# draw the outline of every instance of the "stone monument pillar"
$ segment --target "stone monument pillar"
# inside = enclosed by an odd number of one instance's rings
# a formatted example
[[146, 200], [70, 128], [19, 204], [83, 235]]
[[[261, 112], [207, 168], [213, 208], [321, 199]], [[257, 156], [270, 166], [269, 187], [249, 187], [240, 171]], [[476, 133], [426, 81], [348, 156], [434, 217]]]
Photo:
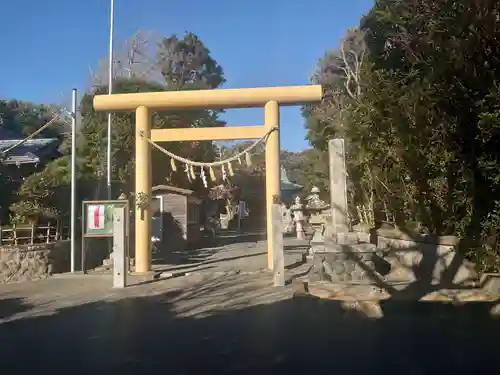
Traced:
[[328, 144], [329, 160], [330, 194], [332, 217], [332, 229], [334, 233], [345, 233], [349, 231], [348, 220], [347, 191], [347, 175], [345, 159], [345, 154], [344, 139], [331, 139]]

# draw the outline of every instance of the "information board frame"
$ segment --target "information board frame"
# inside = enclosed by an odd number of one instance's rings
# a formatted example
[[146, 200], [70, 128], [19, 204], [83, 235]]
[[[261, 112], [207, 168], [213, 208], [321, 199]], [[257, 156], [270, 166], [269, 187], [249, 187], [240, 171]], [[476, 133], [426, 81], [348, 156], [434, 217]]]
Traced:
[[[102, 238], [113, 239], [113, 229], [114, 225], [113, 216], [115, 206], [124, 207], [127, 214], [126, 217], [125, 231], [127, 247], [126, 251], [128, 258], [130, 257], [128, 242], [130, 230], [129, 224], [130, 222], [130, 216], [129, 201], [126, 199], [120, 199], [116, 200], [88, 200], [82, 201], [82, 209], [81, 222], [82, 226], [81, 245], [81, 268], [84, 274], [86, 273], [85, 260], [86, 251], [85, 246], [85, 239], [96, 238]], [[88, 211], [90, 206], [98, 206], [104, 208], [102, 214], [99, 215], [99, 222], [101, 219], [106, 222], [102, 223], [102, 228], [89, 228], [89, 213]], [[99, 225], [93, 225], [96, 227]]]

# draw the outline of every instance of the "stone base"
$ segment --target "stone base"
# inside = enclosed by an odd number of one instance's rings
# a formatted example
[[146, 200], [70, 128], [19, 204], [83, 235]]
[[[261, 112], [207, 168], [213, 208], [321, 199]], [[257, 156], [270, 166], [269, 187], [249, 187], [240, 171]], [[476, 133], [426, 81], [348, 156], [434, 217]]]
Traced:
[[147, 271], [149, 272], [141, 273], [135, 272], [131, 272], [130, 275], [135, 277], [136, 279], [136, 281], [143, 282], [147, 282], [152, 281], [160, 277], [161, 275], [162, 274], [154, 271]]
[[[456, 243], [444, 236], [437, 239], [423, 238], [421, 243], [412, 238], [397, 238], [393, 233], [394, 229], [389, 232], [394, 237], [385, 237], [380, 234], [388, 234], [380, 229], [375, 235], [375, 241], [371, 241], [372, 233], [361, 232], [332, 233], [331, 226], [327, 226], [323, 243], [312, 242], [309, 252], [314, 265], [311, 274], [312, 279], [336, 282], [364, 282], [369, 279], [373, 272], [385, 282], [412, 282], [432, 273], [432, 284], [447, 283], [451, 282], [456, 285], [469, 285], [478, 280], [473, 264], [467, 261], [455, 251]], [[450, 267], [456, 268], [451, 276], [447, 274]], [[433, 264], [428, 264], [424, 259], [434, 259]], [[426, 243], [435, 239], [436, 243]]]
[[498, 273], [487, 273], [482, 275], [480, 282], [481, 287], [488, 292], [494, 295], [499, 295], [500, 293], [500, 274]]
[[325, 243], [324, 245], [325, 240], [324, 233], [324, 229], [323, 225], [318, 226], [316, 224], [313, 228], [313, 232], [312, 237], [309, 244], [308, 254], [312, 256], [314, 253], [319, 252], [323, 252]]
[[[102, 266], [107, 267], [113, 267], [113, 253], [114, 255], [113, 251], [109, 256], [109, 257], [103, 260]], [[135, 258], [130, 258], [129, 261], [129, 267], [130, 269], [134, 267], [135, 267]]]
[[373, 275], [383, 277], [377, 272], [376, 265], [373, 260], [376, 252], [375, 246], [370, 244], [346, 245], [337, 245], [325, 246], [323, 251], [318, 251], [313, 254], [313, 264], [309, 274], [309, 282], [326, 281], [334, 283], [369, 283], [373, 282]]

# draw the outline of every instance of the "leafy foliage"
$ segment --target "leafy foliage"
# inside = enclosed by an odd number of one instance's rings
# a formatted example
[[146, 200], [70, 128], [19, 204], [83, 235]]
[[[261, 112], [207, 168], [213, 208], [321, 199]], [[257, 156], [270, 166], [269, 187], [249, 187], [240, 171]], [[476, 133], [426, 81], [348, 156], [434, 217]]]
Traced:
[[[37, 130], [55, 117], [59, 110], [56, 106], [50, 105], [38, 105], [28, 102], [13, 100], [0, 100], [0, 128], [4, 139], [21, 139]], [[45, 129], [39, 134], [38, 138], [57, 138], [67, 129], [67, 125], [61, 121], [57, 121], [52, 125]]]
[[24, 221], [22, 220], [35, 221], [40, 217], [49, 218], [58, 218], [61, 214], [69, 212], [69, 191], [70, 183], [69, 164], [69, 157], [65, 156], [57, 159], [47, 165], [43, 171], [35, 173], [26, 179], [18, 193], [20, 200], [12, 205], [11, 210], [16, 214], [15, 221]]
[[[500, 194], [498, 182], [500, 178], [498, 146], [500, 141], [499, 132], [500, 27], [500, 5], [497, 1], [415, 0], [378, 0], [371, 11], [361, 20], [360, 32], [365, 36], [366, 56], [359, 72], [359, 92], [355, 95], [340, 91], [342, 100], [333, 100], [331, 95], [320, 106], [304, 109], [308, 122], [309, 138], [315, 147], [324, 151], [327, 140], [332, 137], [347, 138], [351, 202], [351, 218], [356, 219], [356, 207], [369, 205], [376, 220], [392, 220], [403, 226], [410, 221], [419, 221], [426, 231], [437, 235], [456, 234], [463, 238], [462, 245], [472, 258], [481, 258], [483, 269], [498, 268], [498, 221]], [[337, 50], [320, 60], [316, 81], [325, 83], [333, 93], [343, 79], [332, 73], [328, 61], [336, 62]]]
[[[208, 89], [215, 88], [224, 82], [223, 69], [210, 57], [208, 49], [193, 33], [187, 33], [182, 41], [174, 37], [163, 38], [157, 50], [157, 56], [165, 83], [150, 82], [133, 77], [116, 79], [114, 83], [114, 93], [125, 93], [192, 89], [202, 87]], [[107, 85], [95, 85], [92, 91], [85, 94], [82, 99], [80, 108], [82, 124], [77, 141], [77, 174], [79, 190], [79, 199], [94, 199], [105, 198], [106, 189], [103, 185], [105, 172], [107, 125], [107, 114], [94, 111], [92, 104], [94, 95], [108, 93]], [[26, 219], [43, 216], [48, 217], [64, 215], [68, 213], [69, 189], [69, 179], [68, 156], [49, 163], [43, 171], [27, 178], [22, 187], [19, 194], [20, 201], [10, 207], [18, 217]], [[121, 192], [128, 193], [133, 192], [135, 162], [134, 158], [135, 142], [135, 117], [133, 113], [117, 113], [113, 115], [112, 150], [112, 196], [117, 197]], [[173, 111], [152, 113], [152, 128], [201, 127], [224, 126], [218, 119], [219, 112], [201, 110], [199, 111]], [[167, 184], [193, 189], [203, 189], [200, 179], [196, 179], [193, 184], [189, 183], [186, 175], [180, 167], [175, 171], [164, 166], [169, 164], [168, 157], [153, 149], [152, 156], [153, 184]], [[169, 150], [188, 159], [199, 161], [208, 161], [214, 158], [214, 151], [211, 141], [204, 142], [178, 142], [164, 145]]]
[[[0, 137], [4, 140], [20, 140], [31, 134], [50, 121], [58, 114], [59, 110], [56, 106], [50, 105], [39, 105], [28, 102], [13, 100], [0, 100]], [[15, 198], [14, 192], [20, 188], [23, 179], [36, 171], [36, 167], [30, 166], [24, 166], [6, 165], [2, 163], [0, 166], [0, 195], [3, 197], [0, 201], [0, 214], [1, 220], [8, 221], [9, 211], [9, 206]], [[61, 119], [57, 119], [35, 137], [40, 138], [55, 138], [62, 142], [62, 133], [66, 130], [67, 124]], [[7, 155], [0, 154], [1, 162]]]
[[194, 34], [189, 32], [181, 39], [174, 35], [162, 39], [159, 46], [158, 53], [158, 60], [161, 72], [168, 87], [174, 89], [213, 89], [222, 85], [225, 81], [223, 70], [221, 66], [210, 56], [210, 51], [199, 38]]

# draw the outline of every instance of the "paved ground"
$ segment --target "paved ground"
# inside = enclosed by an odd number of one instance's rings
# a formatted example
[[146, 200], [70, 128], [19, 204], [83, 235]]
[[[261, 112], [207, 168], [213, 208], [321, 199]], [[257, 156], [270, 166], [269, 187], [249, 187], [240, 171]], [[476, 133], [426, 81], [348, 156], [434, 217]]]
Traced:
[[[267, 244], [264, 233], [239, 234], [235, 232], [228, 232], [224, 234], [219, 234], [217, 239], [210, 246], [188, 250], [177, 253], [170, 253], [165, 257], [158, 256], [153, 261], [153, 269], [164, 276], [173, 276], [200, 271], [222, 273], [235, 271], [247, 273], [260, 272], [267, 269]], [[308, 241], [299, 241], [291, 237], [284, 237], [285, 265], [289, 268], [295, 268], [301, 263], [308, 246]]]
[[[381, 313], [375, 318], [359, 311], [357, 303], [331, 300], [320, 300], [306, 296], [294, 295], [292, 288], [271, 288], [271, 275], [255, 266], [251, 272], [238, 272], [239, 265], [215, 267], [180, 277], [135, 286], [122, 290], [112, 290], [109, 275], [63, 276], [38, 282], [0, 286], [0, 369], [5, 374], [43, 373], [62, 374], [96, 374], [105, 373], [138, 374], [148, 370], [166, 374], [270, 374], [291, 373], [308, 374], [341, 371], [347, 374], [376, 374], [401, 372], [405, 374], [471, 374], [484, 371], [498, 372], [497, 355], [500, 324], [489, 314], [496, 304], [489, 302], [454, 305], [437, 302], [383, 301], [379, 306]], [[226, 247], [226, 258], [235, 258], [229, 251]], [[257, 251], [262, 244], [256, 243]]]

